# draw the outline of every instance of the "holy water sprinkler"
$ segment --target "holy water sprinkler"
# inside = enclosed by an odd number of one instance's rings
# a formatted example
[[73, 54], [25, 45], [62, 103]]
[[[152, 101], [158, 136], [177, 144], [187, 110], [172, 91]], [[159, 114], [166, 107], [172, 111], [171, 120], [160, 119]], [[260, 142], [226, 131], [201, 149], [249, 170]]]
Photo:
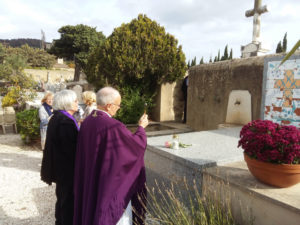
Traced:
[[147, 104], [145, 101], [144, 106], [144, 114], [146, 114]]

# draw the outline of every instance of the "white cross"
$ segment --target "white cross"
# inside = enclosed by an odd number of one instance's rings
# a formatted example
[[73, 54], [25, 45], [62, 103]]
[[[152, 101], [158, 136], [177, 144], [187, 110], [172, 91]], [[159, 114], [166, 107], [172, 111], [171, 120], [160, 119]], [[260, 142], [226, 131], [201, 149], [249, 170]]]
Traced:
[[255, 43], [259, 43], [260, 41], [260, 15], [266, 12], [268, 12], [266, 4], [265, 6], [261, 6], [262, 4], [262, 0], [255, 0], [254, 7], [255, 8], [251, 10], [247, 10], [245, 13], [245, 16], [248, 17], [249, 17], [253, 16], [253, 29], [252, 42]]

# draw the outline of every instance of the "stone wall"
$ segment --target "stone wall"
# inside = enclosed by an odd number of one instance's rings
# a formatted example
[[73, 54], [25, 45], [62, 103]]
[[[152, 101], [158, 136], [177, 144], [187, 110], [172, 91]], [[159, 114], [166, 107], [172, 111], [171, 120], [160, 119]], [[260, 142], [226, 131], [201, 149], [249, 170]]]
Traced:
[[207, 130], [216, 129], [219, 124], [225, 123], [227, 107], [230, 93], [233, 90], [247, 90], [251, 95], [251, 113], [252, 120], [260, 118], [260, 113], [262, 97], [263, 70], [264, 66], [264, 58], [269, 56], [263, 56], [259, 57], [254, 57], [243, 59], [236, 59], [207, 64], [198, 65], [190, 68], [189, 73], [188, 104], [187, 102], [187, 124], [195, 130]]
[[151, 115], [151, 119], [157, 121], [161, 122], [164, 121], [181, 121], [183, 116], [184, 103], [183, 94], [181, 90], [182, 80], [172, 83], [168, 83], [162, 84], [158, 90], [157, 95], [155, 101], [155, 106]]
[[[68, 69], [53, 69], [49, 70], [31, 69], [25, 69], [24, 72], [29, 75], [32, 75], [34, 80], [39, 81], [54, 83], [62, 81], [60, 80], [67, 81], [73, 80], [74, 76], [74, 69], [70, 68]], [[48, 78], [49, 77], [49, 81], [47, 80]]]

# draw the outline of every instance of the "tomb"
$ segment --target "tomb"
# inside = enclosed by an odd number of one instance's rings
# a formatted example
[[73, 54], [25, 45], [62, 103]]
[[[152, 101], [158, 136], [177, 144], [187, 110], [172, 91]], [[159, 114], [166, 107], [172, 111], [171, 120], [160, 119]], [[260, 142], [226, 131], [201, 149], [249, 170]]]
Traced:
[[156, 136], [148, 138], [148, 144], [145, 156], [145, 162], [147, 177], [147, 184], [149, 188], [156, 187], [155, 181], [160, 183], [164, 183], [167, 188], [170, 182], [181, 184], [186, 181], [188, 185], [193, 185], [193, 180], [200, 184], [200, 188], [203, 195], [210, 195], [217, 196], [218, 200], [229, 201], [234, 218], [240, 224], [250, 224], [269, 225], [280, 225], [284, 224], [295, 225], [299, 224], [300, 216], [300, 184], [287, 188], [277, 188], [263, 184], [255, 179], [248, 170], [243, 158], [243, 150], [237, 147], [239, 138], [239, 134], [241, 127], [231, 127], [215, 130], [195, 132], [179, 134], [179, 141], [185, 144], [192, 144], [192, 146], [176, 150], [164, 147], [164, 142], [172, 140], [172, 135]]

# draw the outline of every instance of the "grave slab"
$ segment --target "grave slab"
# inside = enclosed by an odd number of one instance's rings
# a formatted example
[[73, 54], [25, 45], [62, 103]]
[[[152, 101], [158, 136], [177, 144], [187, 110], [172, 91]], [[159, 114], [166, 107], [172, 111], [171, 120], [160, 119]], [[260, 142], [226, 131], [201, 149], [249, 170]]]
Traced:
[[184, 178], [188, 184], [192, 184], [195, 179], [201, 188], [202, 181], [202, 170], [210, 167], [243, 160], [243, 151], [241, 148], [237, 148], [241, 127], [231, 127], [217, 130], [194, 132], [179, 134], [179, 142], [186, 144], [192, 144], [192, 146], [175, 150], [167, 148], [163, 145], [167, 141], [172, 141], [172, 134], [168, 135], [149, 137], [147, 149], [145, 156], [145, 163], [147, 175], [147, 184], [151, 187], [156, 185], [156, 182], [161, 183], [161, 182], [169, 184], [172, 182], [179, 183], [184, 181]]
[[179, 134], [179, 142], [193, 145], [186, 148], [181, 148], [178, 150], [167, 148], [164, 145], [166, 141], [172, 141], [172, 135], [169, 135], [153, 137], [148, 138], [148, 150], [162, 155], [169, 158], [173, 159], [175, 158], [181, 162], [191, 163], [196, 164], [200, 166], [210, 166], [211, 164], [216, 165], [222, 165], [231, 162], [239, 161], [243, 160], [243, 150], [237, 147], [239, 138], [239, 133], [242, 127], [233, 127], [216, 130], [195, 132], [191, 132], [187, 133]]

